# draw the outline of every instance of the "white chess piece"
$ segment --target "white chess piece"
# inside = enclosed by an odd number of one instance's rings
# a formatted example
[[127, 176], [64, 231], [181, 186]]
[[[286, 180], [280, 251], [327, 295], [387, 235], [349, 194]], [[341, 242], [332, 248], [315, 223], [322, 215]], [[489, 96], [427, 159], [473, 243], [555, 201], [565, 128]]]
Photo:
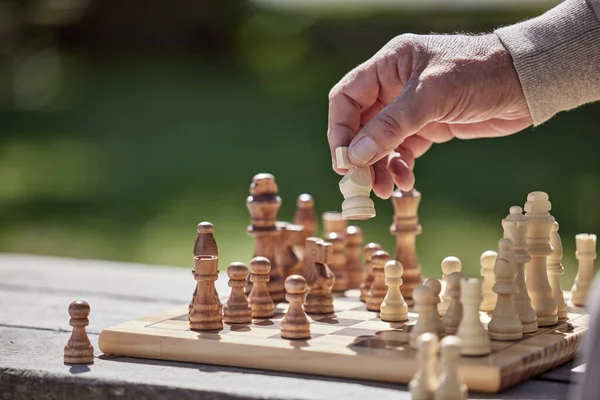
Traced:
[[516, 340], [522, 338], [523, 334], [523, 328], [518, 314], [514, 304], [514, 294], [519, 290], [515, 283], [517, 269], [514, 259], [512, 248], [513, 245], [511, 240], [507, 238], [503, 238], [498, 241], [499, 253], [494, 268], [495, 279], [496, 283], [493, 287], [494, 292], [498, 295], [497, 303], [488, 326], [489, 337], [494, 340]]
[[436, 318], [440, 319], [435, 308], [435, 301], [431, 290], [428, 286], [420, 285], [413, 290], [414, 309], [418, 314], [417, 323], [412, 328], [409, 335], [410, 341], [410, 346], [414, 348], [417, 346], [417, 340], [420, 335], [427, 332], [435, 333], [437, 336], [437, 329]]
[[592, 234], [578, 234], [576, 237], [576, 257], [579, 261], [578, 270], [572, 290], [572, 303], [577, 306], [585, 306], [587, 302], [588, 290], [594, 278], [594, 261], [597, 257], [596, 248], [596, 235]]
[[467, 387], [459, 373], [459, 361], [461, 349], [461, 340], [456, 336], [447, 336], [440, 341], [440, 352], [441, 356], [440, 365], [441, 372], [438, 385], [433, 398], [435, 400], [467, 400]]
[[550, 244], [553, 249], [553, 253], [547, 257], [547, 271], [552, 292], [552, 295], [557, 304], [558, 314], [558, 319], [566, 319], [568, 316], [568, 308], [565, 302], [562, 289], [560, 285], [559, 276], [564, 274], [564, 268], [562, 264], [563, 248], [559, 232], [559, 224], [555, 221], [552, 228], [550, 238]]
[[357, 167], [350, 162], [348, 155], [348, 147], [338, 147], [336, 150], [336, 162], [338, 168], [348, 169], [348, 171], [339, 183], [339, 188], [345, 199], [342, 204], [342, 215], [344, 219], [361, 220], [372, 218], [376, 215], [374, 203], [370, 198], [370, 193], [373, 188], [373, 179], [371, 167]]
[[497, 298], [497, 294], [492, 289], [495, 283], [494, 272], [494, 267], [497, 256], [497, 252], [490, 250], [483, 252], [480, 258], [480, 262], [481, 268], [480, 272], [484, 280], [482, 289], [483, 293], [483, 299], [480, 306], [480, 311], [487, 312], [492, 312], [496, 306]]
[[462, 319], [463, 311], [463, 306], [460, 300], [461, 285], [461, 281], [463, 277], [460, 272], [456, 272], [449, 275], [447, 279], [447, 283], [448, 293], [451, 299], [450, 304], [442, 320], [445, 329], [445, 333], [451, 335], [455, 335]]
[[409, 383], [409, 388], [413, 400], [431, 400], [438, 385], [437, 366], [437, 356], [439, 344], [439, 338], [433, 333], [424, 333], [417, 338], [415, 345], [418, 349], [417, 356], [417, 371]]
[[482, 325], [479, 314], [479, 307], [482, 297], [482, 283], [480, 279], [474, 278], [463, 278], [461, 281], [461, 302], [463, 305], [463, 316], [456, 335], [462, 340], [461, 355], [470, 356], [477, 356], [486, 355], [491, 352], [491, 346], [490, 339], [487, 332]]
[[[461, 272], [462, 267], [461, 262], [457, 257], [452, 256], [448, 256], [443, 259], [441, 263], [441, 267], [443, 274], [442, 278], [445, 283], [449, 274], [455, 272]], [[438, 311], [441, 316], [443, 316], [448, 308], [451, 300], [447, 292], [447, 283], [446, 288], [442, 296], [442, 302], [438, 306]]]
[[380, 316], [381, 320], [391, 322], [399, 322], [408, 320], [408, 307], [406, 302], [401, 293], [400, 289], [402, 282], [403, 267], [401, 263], [395, 260], [388, 261], [384, 267], [385, 275], [385, 282], [388, 287], [386, 295], [380, 307]]

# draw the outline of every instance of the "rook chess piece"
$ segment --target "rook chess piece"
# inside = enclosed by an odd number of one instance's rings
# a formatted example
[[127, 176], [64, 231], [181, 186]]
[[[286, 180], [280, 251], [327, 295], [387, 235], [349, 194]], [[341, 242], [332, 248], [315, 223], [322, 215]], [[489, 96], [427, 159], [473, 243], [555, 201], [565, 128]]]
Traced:
[[440, 281], [436, 279], [430, 278], [425, 280], [424, 285], [429, 287], [431, 289], [433, 298], [434, 300], [436, 313], [435, 311], [434, 315], [438, 318], [435, 318], [436, 332], [441, 337], [445, 332], [445, 328], [440, 316], [438, 312], [437, 313], [438, 306], [440, 302], [440, 294], [442, 287]]
[[509, 215], [502, 220], [502, 225], [504, 229], [504, 237], [511, 239], [513, 243], [513, 250], [515, 262], [517, 266], [517, 276], [515, 282], [519, 290], [514, 296], [514, 301], [516, 309], [523, 327], [523, 333], [533, 333], [538, 330], [537, 317], [535, 310], [532, 308], [530, 299], [525, 281], [525, 264], [532, 260], [526, 249], [526, 237], [529, 225], [529, 219], [522, 214], [523, 210], [520, 206], [512, 206], [509, 211]]
[[479, 307], [482, 297], [482, 283], [480, 279], [474, 278], [463, 278], [461, 281], [461, 302], [463, 305], [463, 316], [456, 335], [462, 340], [461, 355], [468, 356], [481, 356], [490, 354], [491, 350], [491, 346], [490, 339], [480, 320], [479, 311]]
[[[206, 255], [211, 255], [218, 256], [218, 248], [216, 240], [214, 236], [214, 224], [205, 221], [198, 224], [197, 229], [198, 234], [195, 243], [193, 253], [194, 257]], [[191, 312], [193, 301], [197, 294], [197, 289], [198, 285], [195, 285], [192, 299], [189, 304], [189, 312]], [[215, 294], [219, 303], [221, 302], [215, 289]], [[194, 269], [192, 269], [192, 275], [194, 275]]]
[[336, 232], [331, 232], [326, 236], [325, 240], [333, 245], [333, 259], [330, 265], [330, 267], [335, 276], [335, 282], [333, 288], [333, 292], [343, 292], [348, 289], [350, 284], [349, 277], [347, 270], [346, 243], [346, 238]]
[[194, 300], [191, 311], [189, 314], [189, 324], [190, 330], [202, 331], [211, 330], [219, 330], [223, 328], [222, 311], [223, 306], [218, 300], [215, 289], [214, 283], [218, 278], [218, 256], [197, 256], [194, 258], [195, 264], [195, 273], [194, 277], [197, 282], [197, 294]]
[[452, 273], [457, 272], [461, 272], [462, 267], [461, 262], [457, 257], [452, 256], [448, 256], [443, 259], [441, 263], [441, 267], [443, 274], [442, 278], [446, 283], [446, 287], [443, 294], [442, 298], [442, 302], [438, 306], [438, 311], [440, 315], [444, 315], [450, 303], [451, 299], [448, 294], [447, 277]]
[[391, 260], [388, 252], [384, 251], [377, 251], [373, 256], [371, 260], [372, 264], [372, 273], [374, 277], [373, 283], [366, 297], [366, 310], [379, 312], [381, 304], [387, 292], [387, 288], [385, 284], [385, 275], [384, 270], [386, 263]]
[[480, 272], [484, 280], [483, 283], [483, 299], [480, 306], [480, 311], [491, 313], [496, 306], [497, 298], [497, 294], [492, 289], [495, 283], [494, 278], [494, 267], [497, 257], [497, 252], [490, 250], [483, 252], [480, 258], [480, 262], [481, 268]]
[[304, 303], [304, 311], [310, 314], [330, 314], [334, 312], [332, 289], [335, 280], [335, 276], [328, 266], [333, 258], [333, 246], [329, 243], [315, 237], [306, 238], [306, 253], [307, 259], [305, 265], [305, 269], [303, 274], [307, 282], [307, 294]]
[[305, 299], [307, 288], [307, 284], [305, 278], [299, 275], [291, 275], [285, 280], [286, 299], [289, 303], [288, 309], [284, 317], [281, 322], [281, 337], [287, 339], [305, 339], [310, 338], [310, 323], [303, 309], [302, 305]]
[[578, 260], [578, 270], [572, 290], [572, 303], [576, 306], [584, 307], [587, 303], [588, 291], [591, 284], [594, 278], [594, 261], [597, 257], [596, 248], [596, 235], [583, 233], [576, 235], [576, 257]]
[[490, 338], [494, 340], [516, 340], [522, 338], [523, 334], [523, 328], [514, 304], [514, 294], [518, 292], [518, 288], [515, 284], [517, 270], [512, 249], [513, 244], [511, 240], [507, 238], [503, 238], [498, 241], [499, 251], [494, 267], [495, 283], [492, 290], [497, 294], [497, 302], [488, 325], [488, 330]]
[[345, 200], [342, 202], [342, 214], [345, 220], [363, 220], [373, 218], [376, 214], [373, 201], [370, 198], [370, 193], [373, 188], [373, 177], [371, 167], [356, 166], [351, 163], [348, 156], [348, 147], [337, 147], [336, 152], [337, 168], [348, 169], [348, 171], [339, 183], [339, 188]]
[[365, 274], [360, 260], [360, 256], [363, 245], [364, 239], [362, 230], [356, 226], [348, 226], [346, 233], [347, 242], [346, 245], [347, 265], [346, 269], [349, 277], [349, 289], [356, 289], [360, 288], [361, 283]]
[[388, 287], [386, 295], [380, 307], [380, 317], [382, 321], [395, 322], [408, 321], [408, 307], [401, 293], [400, 288], [402, 284], [402, 279], [403, 267], [398, 261], [392, 260], [386, 263], [384, 268], [385, 274], [385, 283]]
[[253, 318], [269, 318], [273, 316], [274, 312], [274, 303], [267, 289], [267, 283], [269, 282], [271, 265], [267, 258], [258, 256], [252, 259], [250, 265], [250, 279], [253, 283], [252, 289], [248, 298], [251, 308]]
[[436, 319], [440, 319], [435, 307], [435, 302], [432, 291], [429, 286], [421, 285], [414, 289], [414, 309], [418, 314], [418, 318], [416, 323], [412, 328], [409, 335], [410, 345], [413, 348], [417, 346], [417, 340], [422, 333], [431, 332], [437, 335], [437, 324]]
[[72, 333], [64, 349], [64, 364], [92, 364], [94, 361], [94, 349], [87, 335], [86, 328], [89, 324], [90, 305], [84, 301], [73, 301], [68, 308], [70, 319], [69, 325], [73, 327]]
[[550, 234], [555, 218], [550, 214], [551, 204], [546, 193], [542, 192], [530, 192], [525, 205], [526, 216], [529, 220], [529, 226], [526, 240], [527, 250], [531, 257], [531, 261], [526, 266], [526, 285], [531, 300], [531, 304], [537, 315], [537, 322], [539, 326], [550, 326], [558, 323], [558, 311], [557, 304], [552, 295], [547, 272], [547, 256], [553, 253], [550, 243]]
[[434, 400], [467, 400], [467, 387], [459, 373], [459, 361], [461, 349], [461, 340], [456, 336], [447, 336], [441, 340], [440, 344], [441, 362], [441, 374], [439, 378], [439, 383], [435, 392]]
[[373, 281], [372, 268], [372, 257], [377, 251], [383, 250], [380, 244], [374, 243], [370, 243], [365, 246], [363, 252], [365, 260], [365, 265], [366, 271], [363, 282], [361, 283], [360, 290], [360, 301], [366, 302], [366, 296], [371, 286]]
[[252, 322], [252, 311], [245, 294], [244, 289], [247, 284], [248, 268], [242, 262], [234, 262], [227, 268], [227, 272], [229, 279], [228, 285], [231, 289], [231, 293], [226, 304], [223, 309], [223, 322], [230, 324], [244, 324]]
[[457, 333], [457, 329], [461, 322], [463, 313], [463, 306], [460, 300], [461, 292], [461, 282], [463, 275], [459, 272], [454, 272], [447, 276], [447, 293], [451, 299], [450, 304], [445, 314], [442, 319], [442, 322], [445, 328], [445, 334], [454, 335]]
[[552, 227], [550, 238], [550, 244], [554, 250], [547, 258], [547, 270], [550, 286], [552, 291], [552, 295], [557, 304], [557, 314], [559, 319], [566, 319], [568, 315], [568, 309], [565, 302], [562, 289], [560, 285], [559, 276], [564, 274], [564, 268], [562, 264], [563, 250], [562, 244], [559, 232], [559, 224], [555, 221]]
[[439, 339], [434, 333], [422, 333], [415, 342], [415, 346], [417, 349], [417, 370], [414, 376], [408, 384], [413, 400], [432, 400], [436, 389], [438, 385], [437, 360], [437, 356], [439, 343]]

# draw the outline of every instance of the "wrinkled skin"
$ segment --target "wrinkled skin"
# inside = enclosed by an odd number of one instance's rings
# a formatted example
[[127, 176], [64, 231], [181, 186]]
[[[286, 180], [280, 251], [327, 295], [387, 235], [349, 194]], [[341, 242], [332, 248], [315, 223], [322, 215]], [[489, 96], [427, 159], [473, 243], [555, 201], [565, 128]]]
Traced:
[[390, 198], [395, 183], [402, 190], [412, 189], [415, 180], [413, 172], [415, 159], [421, 156], [435, 143], [443, 143], [454, 138], [463, 139], [506, 136], [521, 131], [532, 124], [532, 119], [510, 55], [494, 34], [476, 36], [460, 35], [429, 35], [425, 36], [408, 34], [395, 37], [371, 58], [347, 74], [330, 92], [328, 134], [334, 170], [342, 175], [346, 172], [335, 165], [335, 147], [350, 146], [349, 155], [352, 164], [372, 166], [375, 179], [374, 190], [380, 198]]

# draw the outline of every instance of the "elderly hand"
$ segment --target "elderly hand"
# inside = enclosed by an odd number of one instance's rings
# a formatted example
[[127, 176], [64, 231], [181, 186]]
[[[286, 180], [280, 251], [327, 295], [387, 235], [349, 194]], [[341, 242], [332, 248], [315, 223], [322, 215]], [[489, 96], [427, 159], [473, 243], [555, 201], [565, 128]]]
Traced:
[[453, 35], [433, 35], [423, 36], [410, 34], [396, 37], [371, 58], [347, 74], [329, 93], [329, 107], [328, 137], [334, 169], [342, 175], [345, 171], [336, 167], [335, 148], [349, 145], [349, 158], [354, 165], [372, 166], [375, 178], [374, 191], [381, 198], [391, 197], [395, 182], [400, 189], [409, 190], [414, 184], [413, 170], [415, 159], [421, 156], [435, 143], [447, 142], [453, 138], [465, 139], [511, 135], [533, 124], [531, 116], [510, 55], [496, 36], [492, 34], [479, 36]]

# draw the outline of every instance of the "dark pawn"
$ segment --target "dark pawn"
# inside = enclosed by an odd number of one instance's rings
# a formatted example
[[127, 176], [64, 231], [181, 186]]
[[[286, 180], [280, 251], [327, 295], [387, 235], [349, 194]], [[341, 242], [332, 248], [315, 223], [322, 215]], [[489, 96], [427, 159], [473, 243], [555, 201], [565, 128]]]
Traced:
[[84, 301], [75, 301], [70, 304], [68, 311], [70, 316], [70, 324], [73, 328], [72, 333], [64, 349], [64, 363], [69, 364], [92, 364], [94, 361], [94, 349], [88, 337], [85, 327], [89, 325], [89, 321], [90, 307], [88, 303]]

